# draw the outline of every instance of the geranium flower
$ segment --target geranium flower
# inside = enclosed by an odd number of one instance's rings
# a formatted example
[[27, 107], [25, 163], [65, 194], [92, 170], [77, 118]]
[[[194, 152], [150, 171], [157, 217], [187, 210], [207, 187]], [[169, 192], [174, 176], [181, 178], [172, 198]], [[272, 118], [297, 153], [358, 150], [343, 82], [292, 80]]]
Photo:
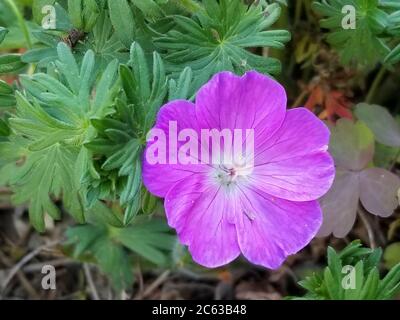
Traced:
[[[274, 269], [279, 267], [288, 255], [294, 254], [307, 245], [320, 228], [322, 217], [320, 206], [316, 200], [328, 191], [334, 178], [334, 168], [333, 161], [327, 151], [330, 131], [314, 114], [303, 108], [286, 111], [286, 91], [277, 81], [251, 70], [241, 78], [229, 72], [220, 72], [198, 91], [195, 103], [182, 100], [172, 101], [161, 108], [154, 128], [164, 131], [169, 142], [169, 124], [176, 123], [179, 131], [188, 128], [198, 133], [202, 129], [254, 129], [254, 153], [250, 158], [248, 154], [241, 155], [243, 161], [236, 163], [204, 163], [199, 160], [200, 164], [153, 164], [147, 160], [157, 139], [149, 141], [145, 152], [143, 170], [144, 183], [150, 192], [165, 199], [165, 209], [169, 225], [176, 229], [180, 242], [188, 247], [195, 262], [207, 267], [217, 267], [229, 263], [242, 253], [252, 263]], [[157, 151], [167, 156], [171, 151], [167, 149]], [[177, 148], [185, 143], [179, 142]]]

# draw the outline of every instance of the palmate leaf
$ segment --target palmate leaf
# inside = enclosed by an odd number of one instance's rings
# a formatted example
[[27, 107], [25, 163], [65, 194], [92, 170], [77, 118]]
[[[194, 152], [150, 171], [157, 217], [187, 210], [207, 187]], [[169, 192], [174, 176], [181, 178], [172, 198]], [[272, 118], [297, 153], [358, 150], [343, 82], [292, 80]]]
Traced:
[[400, 125], [386, 109], [380, 106], [376, 105], [370, 105], [365, 103], [361, 103], [356, 106], [355, 112], [357, 117], [365, 123], [372, 131], [377, 141], [385, 145], [393, 147], [400, 147]]
[[203, 2], [204, 8], [196, 13], [192, 19], [182, 16], [174, 16], [176, 27], [164, 35], [155, 39], [156, 46], [166, 52], [164, 56], [167, 63], [167, 70], [178, 74], [186, 67], [190, 67], [199, 83], [204, 83], [213, 74], [222, 70], [231, 70], [240, 73], [250, 69], [254, 69], [264, 73], [275, 74], [280, 72], [280, 62], [276, 59], [258, 56], [245, 49], [255, 47], [284, 48], [284, 43], [290, 40], [290, 32], [283, 30], [267, 30], [280, 16], [280, 6], [276, 4], [270, 5], [264, 11], [261, 5], [253, 5], [249, 7], [239, 0], [223, 0], [219, 2], [208, 0]]
[[80, 222], [84, 221], [84, 210], [86, 206], [86, 192], [85, 187], [88, 182], [85, 178], [89, 175], [94, 179], [99, 175], [93, 167], [90, 151], [83, 146], [95, 133], [95, 129], [91, 124], [91, 118], [102, 118], [113, 112], [113, 102], [117, 92], [115, 85], [118, 64], [116, 60], [110, 63], [100, 76], [96, 77], [94, 52], [90, 51], [86, 53], [79, 67], [69, 47], [61, 42], [57, 47], [58, 59], [53, 67], [57, 71], [49, 74], [39, 73], [21, 78], [21, 82], [26, 92], [26, 96], [17, 92], [17, 110], [15, 115], [9, 120], [12, 131], [11, 138], [16, 137], [24, 138], [26, 142], [23, 165], [18, 169], [18, 173], [11, 183], [15, 193], [15, 199], [19, 202], [30, 202], [30, 215], [33, 225], [41, 232], [44, 228], [44, 214], [48, 213], [55, 219], [59, 218], [59, 212], [51, 200], [52, 196], [57, 198], [62, 197], [64, 205], [69, 212]]
[[[344, 64], [356, 63], [364, 66], [373, 65], [377, 62], [383, 60], [385, 56], [389, 53], [389, 49], [383, 39], [383, 32], [389, 23], [387, 13], [380, 8], [379, 0], [322, 0], [313, 2], [313, 9], [323, 17], [320, 23], [323, 28], [331, 29], [327, 36], [327, 40], [333, 47], [339, 51], [341, 59]], [[354, 6], [356, 16], [355, 28], [343, 28], [342, 23], [346, 16], [342, 11], [346, 5]]]
[[[83, 257], [86, 255], [92, 255], [95, 259], [103, 271], [110, 277], [115, 288], [119, 290], [129, 287], [133, 281], [133, 267], [132, 262], [142, 258], [156, 265], [165, 266], [169, 264], [169, 256], [175, 244], [175, 237], [168, 232], [170, 230], [164, 221], [156, 218], [150, 220], [145, 218], [137, 218], [133, 224], [129, 227], [120, 229], [108, 227], [102, 224], [79, 226], [68, 229], [67, 234], [68, 242], [66, 243], [74, 246], [73, 254], [75, 258]], [[132, 257], [132, 253], [136, 253]]]
[[330, 126], [331, 134], [331, 139], [329, 147], [330, 152], [334, 158], [336, 166], [349, 170], [358, 171], [363, 169], [372, 161], [374, 153], [374, 137], [373, 133], [366, 125], [366, 124], [360, 121], [354, 122], [348, 119], [342, 119], [338, 120], [335, 126]]
[[167, 80], [162, 60], [157, 53], [153, 53], [153, 68], [152, 73], [148, 67], [148, 63], [144, 52], [138, 43], [133, 43], [131, 48], [129, 64], [120, 66], [119, 74], [124, 94], [116, 103], [116, 112], [109, 117], [101, 119], [92, 119], [92, 125], [97, 129], [97, 137], [85, 145], [99, 158], [96, 164], [99, 168], [100, 177], [90, 188], [91, 198], [95, 199], [118, 198], [121, 205], [125, 208], [124, 221], [126, 225], [130, 223], [140, 209], [144, 207], [144, 200], [148, 201], [150, 196], [143, 188], [141, 178], [141, 156], [143, 151], [147, 133], [154, 123], [156, 114], [164, 101], [167, 93]]
[[334, 182], [330, 190], [320, 200], [324, 218], [323, 223], [318, 235], [322, 237], [332, 234], [339, 238], [345, 237], [351, 230], [355, 222], [360, 202], [366, 210], [372, 214], [383, 217], [389, 217], [398, 206], [397, 194], [400, 187], [400, 180], [398, 176], [385, 169], [373, 167], [373, 159], [375, 142], [373, 132], [361, 121], [353, 122], [347, 119], [339, 119], [335, 126], [331, 126], [331, 138], [329, 149], [335, 161], [336, 169], [336, 174]]
[[[117, 59], [121, 62], [128, 62], [128, 54], [127, 50], [114, 31], [107, 10], [104, 10], [96, 17], [94, 26], [90, 30], [76, 45], [73, 52], [79, 61], [83, 58], [86, 52], [90, 50], [94, 53], [96, 61], [95, 65], [97, 69], [102, 69], [113, 60]], [[49, 62], [53, 62], [58, 58], [57, 47], [58, 43], [62, 41], [73, 28], [70, 18], [65, 10], [61, 8], [59, 10], [62, 17], [67, 21], [66, 25], [62, 25], [55, 30], [49, 30], [41, 29], [33, 32], [33, 36], [37, 39], [38, 43], [33, 49], [27, 51], [22, 57], [22, 61], [29, 63], [37, 63], [39, 68], [46, 67]]]

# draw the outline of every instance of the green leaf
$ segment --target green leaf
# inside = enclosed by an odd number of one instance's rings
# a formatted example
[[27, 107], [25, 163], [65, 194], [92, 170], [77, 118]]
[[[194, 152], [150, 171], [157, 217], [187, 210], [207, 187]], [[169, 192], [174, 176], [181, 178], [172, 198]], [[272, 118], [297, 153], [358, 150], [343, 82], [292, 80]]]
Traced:
[[[89, 208], [88, 195], [90, 183], [101, 177], [94, 167], [91, 153], [83, 146], [95, 136], [95, 129], [91, 125], [91, 118], [106, 116], [113, 111], [114, 98], [117, 93], [115, 89], [117, 61], [112, 62], [100, 76], [97, 83], [96, 79], [94, 53], [88, 50], [79, 66], [69, 47], [61, 43], [57, 47], [58, 59], [55, 63], [57, 72], [49, 67], [49, 74], [37, 73], [31, 76], [21, 76], [21, 80], [26, 96], [17, 93], [17, 107], [16, 114], [9, 119], [14, 138], [24, 139], [26, 153], [23, 158], [23, 164], [19, 167], [11, 184], [15, 192], [15, 198], [18, 203], [29, 202], [31, 219], [33, 224], [38, 230], [43, 231], [44, 227], [44, 216], [47, 211], [54, 219], [59, 219], [59, 210], [53, 203], [53, 199], [62, 199], [64, 207], [80, 223], [85, 222], [84, 211], [90, 216], [93, 210], [98, 210], [98, 216], [102, 216], [109, 224], [121, 226], [121, 221], [113, 216], [107, 216], [96, 203], [98, 199], [89, 203], [93, 206]], [[3, 90], [10, 91], [6, 86]]]
[[400, 263], [393, 267], [380, 283], [379, 286], [378, 293], [378, 297], [381, 299], [391, 299], [396, 294], [400, 291]]
[[400, 263], [400, 242], [396, 242], [391, 244], [385, 249], [384, 254], [384, 259], [386, 268], [391, 269], [389, 268], [393, 268], [396, 264]]
[[365, 103], [361, 103], [356, 106], [355, 113], [357, 117], [361, 120], [371, 129], [374, 134], [377, 141], [385, 145], [395, 147], [400, 147], [400, 125], [390, 114], [386, 109], [380, 106], [376, 105], [370, 105]]
[[82, 2], [83, 6], [83, 30], [86, 32], [91, 32], [94, 27], [100, 15], [100, 9], [96, 1], [97, 0], [86, 0]]
[[4, 81], [2, 80], [0, 80], [0, 94], [6, 95], [7, 94], [13, 94], [14, 92], [13, 88]]
[[[134, 172], [129, 175], [127, 184], [124, 190], [121, 194], [121, 201], [120, 199], [122, 205], [126, 205], [134, 200], [134, 198], [139, 198], [135, 201], [139, 202], [140, 196], [140, 192], [142, 184], [142, 172], [141, 168], [142, 164], [138, 159], [135, 162]], [[128, 225], [133, 219], [137, 213], [137, 212], [129, 210], [125, 212], [124, 219], [124, 225]]]
[[128, 287], [132, 285], [133, 281], [133, 275], [132, 266], [127, 256], [122, 247], [105, 238], [101, 238], [96, 241], [93, 249], [95, 258], [103, 271], [111, 278], [114, 288], [118, 291]]
[[[328, 258], [327, 267], [321, 272], [316, 273], [299, 282], [299, 285], [308, 291], [301, 299], [324, 300], [339, 300], [343, 299], [348, 300], [366, 300], [389, 299], [393, 298], [396, 293], [400, 291], [400, 264], [396, 266], [381, 280], [379, 274], [378, 269], [382, 252], [381, 248], [375, 249], [363, 248], [359, 240], [356, 240], [345, 247], [342, 251], [337, 254], [332, 248], [328, 248]], [[343, 286], [343, 282], [349, 280], [355, 287]], [[342, 270], [342, 266], [346, 266], [348, 271], [345, 273], [346, 269]], [[288, 297], [291, 299], [298, 299], [298, 297]]]
[[6, 94], [1, 94], [0, 92], [0, 108], [7, 108], [15, 106], [16, 101], [14, 95]]
[[134, 42], [131, 47], [130, 54], [130, 62], [129, 62], [132, 67], [134, 76], [137, 84], [138, 85], [137, 92], [140, 96], [140, 98], [144, 101], [150, 97], [150, 76], [148, 67], [146, 59], [144, 53], [142, 49], [138, 43]]
[[0, 44], [2, 43], [6, 36], [9, 31], [9, 30], [3, 27], [0, 27]]
[[[132, 285], [133, 279], [133, 272], [132, 268], [131, 257], [136, 261], [139, 256], [155, 264], [159, 265], [166, 266], [176, 241], [175, 237], [169, 233], [169, 229], [165, 222], [159, 219], [150, 219], [137, 218], [130, 227], [121, 229], [108, 227], [102, 224], [79, 226], [67, 229], [67, 236], [68, 240], [66, 244], [74, 246], [73, 251], [74, 257], [84, 259], [85, 256], [89, 255], [93, 256], [100, 267], [110, 278], [114, 286], [118, 290], [125, 289]], [[136, 253], [133, 257], [131, 253]]]
[[167, 257], [166, 253], [171, 251], [176, 241], [174, 236], [169, 233], [169, 229], [165, 222], [155, 219], [150, 220], [143, 219], [139, 219], [129, 228], [119, 229], [116, 238], [126, 247], [148, 260], [158, 265], [166, 265], [167, 261]]
[[71, 21], [75, 28], [79, 29], [83, 28], [83, 19], [82, 4], [82, 0], [68, 0], [68, 11]]
[[86, 225], [67, 229], [67, 234], [68, 240], [66, 244], [73, 245], [75, 246], [73, 254], [75, 258], [79, 258], [86, 254], [92, 254], [103, 272], [107, 274], [110, 278], [114, 287], [118, 291], [127, 288], [133, 284], [133, 275], [132, 266], [125, 250], [110, 237], [108, 229], [106, 227], [99, 225]]
[[336, 126], [331, 126], [331, 138], [329, 148], [330, 151], [335, 160], [335, 164], [341, 168], [353, 170], [358, 170], [365, 169], [368, 164], [372, 161], [374, 153], [374, 146], [375, 142], [373, 133], [363, 122], [359, 121], [355, 123], [350, 120], [342, 118], [337, 121]]
[[378, 270], [375, 266], [370, 272], [365, 282], [359, 297], [362, 300], [370, 300], [376, 297], [377, 292], [379, 284], [379, 274]]
[[142, 190], [142, 210], [144, 214], [148, 215], [154, 213], [155, 208], [156, 209], [158, 201], [158, 198], [154, 196], [144, 188]]
[[176, 79], [185, 67], [190, 67], [195, 75], [197, 88], [206, 82], [214, 73], [224, 70], [234, 71], [238, 73], [243, 73], [248, 70], [254, 69], [264, 73], [276, 74], [280, 72], [280, 64], [278, 60], [268, 57], [258, 56], [246, 50], [247, 47], [262, 46], [273, 48], [283, 48], [284, 44], [290, 40], [290, 32], [283, 30], [266, 30], [278, 19], [280, 12], [280, 5], [273, 5], [264, 10], [262, 6], [252, 5], [248, 6], [239, 0], [223, 0], [219, 2], [211, 1], [203, 2], [204, 10], [198, 11], [193, 19], [177, 15], [173, 17], [176, 27], [155, 39], [156, 46], [167, 52], [163, 57], [166, 62], [167, 71], [172, 72]]
[[176, 82], [174, 79], [170, 79], [169, 84], [169, 101], [171, 101], [181, 99], [188, 99], [194, 94], [192, 84], [193, 75], [192, 70], [188, 67], [186, 67], [182, 72]]
[[132, 0], [132, 3], [142, 11], [145, 16], [149, 18], [154, 20], [157, 18], [161, 18], [164, 14], [160, 6], [153, 0], [141, 1], [143, 0]]
[[399, 62], [400, 60], [400, 44], [397, 46], [385, 57], [384, 62], [385, 63], [390, 64], [394, 64]]
[[135, 39], [135, 22], [131, 8], [127, 0], [122, 0], [116, 1], [110, 0], [108, 3], [110, 14], [111, 21], [114, 27], [115, 31], [118, 36], [120, 40], [125, 46], [129, 48]]
[[5, 74], [14, 73], [19, 71], [25, 67], [26, 65], [25, 63], [21, 61], [21, 56], [18, 54], [6, 54], [0, 56], [0, 75]]
[[342, 23], [344, 19], [346, 23], [346, 13], [342, 13], [342, 9], [347, 5], [349, 5], [349, 1], [345, 0], [322, 0], [312, 2], [312, 8], [324, 18], [320, 21], [321, 27], [330, 29], [330, 33], [327, 36], [327, 40], [333, 47], [339, 51], [343, 64], [349, 64], [353, 63], [365, 66], [373, 66], [376, 62], [381, 61], [388, 54], [389, 49], [383, 39], [385, 28], [389, 25], [388, 14], [379, 7], [379, 2], [375, 0], [369, 1], [351, 1], [350, 3], [355, 9], [356, 19], [355, 24], [355, 28], [343, 28]]
[[117, 72], [118, 64], [118, 60], [113, 60], [107, 67], [102, 76], [97, 86], [96, 97], [92, 108], [94, 117], [103, 116], [107, 113], [106, 107], [111, 105], [116, 95], [116, 91], [112, 88], [115, 83]]

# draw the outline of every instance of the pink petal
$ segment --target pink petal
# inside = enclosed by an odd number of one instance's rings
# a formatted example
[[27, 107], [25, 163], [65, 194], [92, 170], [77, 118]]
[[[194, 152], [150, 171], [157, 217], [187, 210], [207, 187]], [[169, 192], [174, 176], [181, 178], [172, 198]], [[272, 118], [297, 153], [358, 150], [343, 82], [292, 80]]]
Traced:
[[[177, 182], [198, 173], [206, 171], [210, 169], [205, 165], [197, 164], [150, 164], [148, 160], [148, 151], [152, 143], [148, 143], [144, 153], [143, 166], [143, 182], [147, 189], [152, 193], [160, 197], [164, 197], [172, 186]], [[166, 141], [168, 141], [169, 125], [169, 121], [176, 121], [178, 132], [183, 129], [193, 129], [199, 131], [195, 114], [195, 105], [189, 102], [182, 100], [177, 100], [164, 105], [159, 111], [155, 127], [157, 129], [162, 129], [166, 134]], [[168, 149], [169, 144], [166, 145], [166, 158], [168, 159], [169, 154]]]
[[332, 185], [335, 172], [332, 157], [326, 152], [329, 139], [329, 129], [314, 114], [303, 108], [299, 108], [288, 111], [282, 126], [272, 138], [261, 141], [255, 145], [255, 169], [249, 181], [252, 185], [276, 197], [294, 201], [309, 201], [317, 199], [326, 193]]
[[360, 181], [358, 172], [342, 171], [337, 171], [336, 174], [335, 180], [331, 189], [320, 201], [323, 214], [323, 223], [321, 228], [318, 233], [319, 237], [327, 236], [332, 233], [336, 238], [343, 238], [349, 233], [355, 223], [360, 194]]
[[308, 244], [317, 232], [321, 224], [322, 218], [321, 210], [317, 201], [303, 202], [294, 202], [276, 198], [258, 190], [250, 189], [243, 189], [240, 199], [242, 207], [242, 212], [236, 212], [237, 226], [239, 245], [242, 252], [247, 259], [251, 262], [269, 268], [274, 269], [278, 268], [289, 255], [296, 253]]
[[236, 259], [240, 253], [237, 241], [236, 229], [232, 218], [236, 209], [233, 202], [226, 198], [224, 192], [216, 186], [208, 184], [201, 176], [194, 176], [177, 183], [166, 196], [165, 208], [169, 225], [175, 228], [181, 243], [188, 245], [189, 249], [194, 261], [204, 266], [211, 268], [222, 266]]
[[256, 72], [251, 71], [246, 73], [243, 77], [239, 77], [229, 72], [222, 72], [217, 74], [205, 85], [201, 88], [197, 94], [196, 101], [196, 113], [199, 123], [202, 128], [231, 129], [255, 129], [255, 136], [260, 135], [269, 136], [273, 134], [281, 125], [285, 115], [286, 105], [287, 100], [284, 88], [276, 81], [266, 76]]
[[360, 183], [361, 187], [360, 200], [366, 210], [373, 214], [383, 217], [387, 217], [393, 214], [394, 210], [398, 207], [399, 201], [398, 203], [397, 193], [400, 187], [400, 180], [398, 176], [382, 168], [370, 168], [363, 171], [360, 175]]

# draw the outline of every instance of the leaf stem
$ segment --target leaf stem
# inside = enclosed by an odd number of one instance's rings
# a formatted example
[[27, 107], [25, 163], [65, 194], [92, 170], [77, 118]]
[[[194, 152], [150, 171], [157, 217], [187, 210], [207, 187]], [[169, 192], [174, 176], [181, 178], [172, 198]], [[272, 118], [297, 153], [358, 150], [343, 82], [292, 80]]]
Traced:
[[386, 68], [382, 65], [379, 71], [375, 77], [373, 82], [370, 88], [366, 98], [366, 103], [371, 103], [373, 100], [375, 96], [376, 92], [382, 81], [386, 73]]
[[360, 218], [366, 229], [368, 236], [371, 249], [375, 249], [377, 247], [374, 234], [373, 229], [365, 213], [365, 212], [360, 203], [358, 210], [358, 214]]
[[25, 38], [26, 44], [27, 44], [27, 48], [30, 49], [32, 48], [32, 41], [30, 35], [29, 30], [23, 16], [14, 1], [15, 0], [5, 0], [5, 1], [11, 9], [15, 15], [17, 19], [21, 29]]
[[302, 12], [303, 2], [302, 0], [298, 0], [296, 1], [295, 12], [294, 22], [293, 25], [296, 26], [297, 26], [300, 20]]
[[391, 161], [389, 170], [392, 171], [396, 165], [397, 163], [397, 161], [400, 156], [400, 148], [399, 148], [396, 153], [395, 156], [392, 161]]

